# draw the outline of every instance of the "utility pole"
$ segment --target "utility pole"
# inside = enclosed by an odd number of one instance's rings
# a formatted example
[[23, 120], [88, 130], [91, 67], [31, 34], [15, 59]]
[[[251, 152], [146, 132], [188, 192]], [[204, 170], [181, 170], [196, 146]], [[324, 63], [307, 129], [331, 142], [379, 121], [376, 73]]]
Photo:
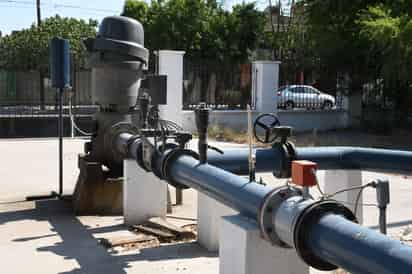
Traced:
[[[40, 97], [40, 106], [41, 110], [44, 110], [45, 108], [45, 94], [44, 89], [43, 74], [42, 67], [40, 67], [39, 70], [39, 79]], [[41, 6], [40, 0], [36, 0], [37, 22], [38, 30], [41, 26], [41, 9], [40, 4]]]
[[37, 17], [37, 26], [40, 26], [41, 24], [41, 13], [40, 4], [40, 0], [36, 0]]

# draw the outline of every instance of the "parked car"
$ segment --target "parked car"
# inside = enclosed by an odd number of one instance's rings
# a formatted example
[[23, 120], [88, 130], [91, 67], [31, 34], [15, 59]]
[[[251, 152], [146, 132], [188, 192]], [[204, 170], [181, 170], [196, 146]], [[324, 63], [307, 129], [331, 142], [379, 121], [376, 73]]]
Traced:
[[305, 85], [291, 85], [284, 87], [280, 88], [277, 92], [278, 104], [278, 108], [291, 109], [297, 108], [316, 109], [324, 109], [328, 110], [334, 108], [336, 104], [335, 98], [331, 95], [322, 92], [311, 86]]

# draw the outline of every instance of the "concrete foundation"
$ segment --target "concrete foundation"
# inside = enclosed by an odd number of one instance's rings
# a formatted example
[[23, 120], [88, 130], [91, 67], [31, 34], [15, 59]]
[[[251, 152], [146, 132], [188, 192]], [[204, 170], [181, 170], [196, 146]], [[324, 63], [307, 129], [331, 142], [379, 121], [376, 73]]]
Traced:
[[[324, 175], [323, 184], [323, 191], [328, 194], [334, 193], [341, 190], [347, 188], [360, 187], [362, 184], [362, 174], [361, 170], [327, 170]], [[355, 188], [355, 190], [348, 191], [341, 193], [337, 194], [333, 199], [337, 200], [343, 203], [354, 212], [356, 200], [359, 190]], [[361, 225], [363, 222], [362, 196], [361, 194], [358, 204], [356, 217]]]
[[280, 248], [272, 245], [260, 237], [260, 232], [255, 222], [239, 215], [227, 216], [222, 218], [220, 230], [220, 244], [219, 253], [220, 261], [219, 274], [272, 274], [276, 273], [281, 274], [309, 274], [309, 267], [301, 260], [293, 249]]
[[163, 182], [152, 173], [147, 172], [139, 167], [138, 166], [135, 160], [124, 160], [124, 175], [125, 179], [123, 200], [124, 216], [124, 222], [128, 225], [132, 225], [141, 223], [152, 217], [165, 217], [167, 209], [167, 184]]
[[102, 164], [97, 162], [88, 161], [84, 155], [79, 155], [78, 163], [80, 171], [73, 195], [73, 204], [74, 210], [77, 215], [121, 215], [123, 211], [122, 198], [123, 194], [123, 178], [110, 178], [107, 173], [103, 171]]
[[206, 248], [207, 250], [212, 251], [217, 251], [219, 248], [219, 234], [220, 220], [222, 216], [237, 214], [236, 211], [209, 197], [199, 192], [198, 193], [198, 208], [197, 206], [198, 220], [197, 226], [198, 240], [199, 244]]

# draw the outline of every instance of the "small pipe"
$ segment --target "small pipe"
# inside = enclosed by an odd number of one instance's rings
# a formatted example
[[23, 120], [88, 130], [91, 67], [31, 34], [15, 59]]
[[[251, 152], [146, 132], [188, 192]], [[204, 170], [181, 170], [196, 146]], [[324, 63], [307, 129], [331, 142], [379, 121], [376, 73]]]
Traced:
[[386, 235], [387, 233], [387, 229], [386, 212], [386, 207], [379, 207], [379, 228], [381, 233]]

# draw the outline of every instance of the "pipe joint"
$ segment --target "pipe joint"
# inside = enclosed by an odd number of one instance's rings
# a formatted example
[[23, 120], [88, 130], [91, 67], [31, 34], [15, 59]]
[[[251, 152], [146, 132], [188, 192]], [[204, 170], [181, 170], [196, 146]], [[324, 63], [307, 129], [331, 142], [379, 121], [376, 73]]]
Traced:
[[293, 244], [298, 254], [304, 262], [310, 266], [323, 271], [329, 271], [337, 269], [339, 267], [330, 263], [314, 254], [313, 249], [309, 247], [309, 242], [311, 237], [310, 233], [311, 229], [310, 228], [316, 225], [320, 219], [322, 217], [329, 214], [339, 215], [352, 222], [357, 222], [356, 217], [347, 207], [333, 200], [324, 200], [316, 202], [310, 200], [313, 202], [303, 207], [299, 211], [296, 219], [291, 230], [293, 234]]
[[273, 215], [276, 215], [276, 213], [282, 204], [288, 199], [292, 197], [301, 197], [302, 195], [301, 190], [297, 188], [288, 186], [283, 186], [274, 189], [267, 194], [263, 200], [259, 210], [258, 221], [259, 227], [263, 238], [275, 245], [286, 248], [293, 246], [286, 242], [281, 239], [273, 224]]
[[177, 147], [175, 148], [165, 152], [160, 164], [159, 167], [161, 167], [161, 174], [162, 174], [161, 178], [165, 180], [169, 183], [175, 187], [183, 189], [185, 189], [189, 188], [189, 187], [180, 183], [173, 179], [171, 175], [170, 170], [171, 165], [175, 160], [181, 156], [186, 155], [192, 156], [194, 158], [198, 160], [199, 159], [199, 155], [195, 152], [191, 150], [178, 148]]

